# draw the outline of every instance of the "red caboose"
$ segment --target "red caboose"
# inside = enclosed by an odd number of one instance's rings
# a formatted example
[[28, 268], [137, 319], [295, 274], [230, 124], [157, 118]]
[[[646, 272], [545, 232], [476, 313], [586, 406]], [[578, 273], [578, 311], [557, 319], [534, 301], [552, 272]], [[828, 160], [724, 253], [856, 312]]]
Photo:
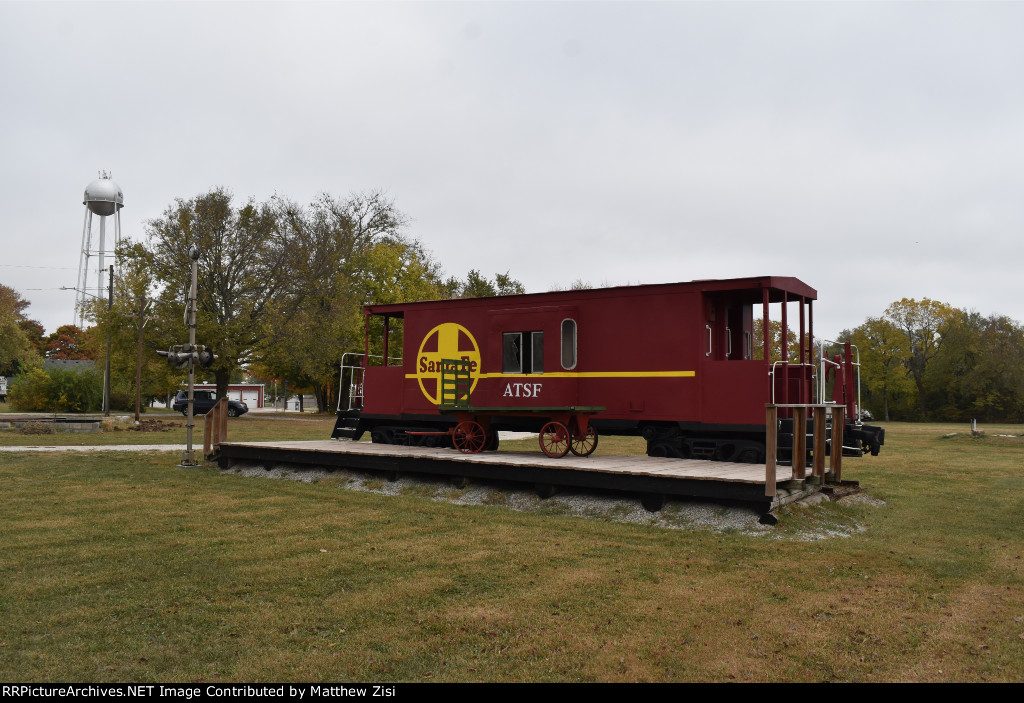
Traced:
[[[567, 291], [497, 297], [366, 306], [366, 346], [352, 383], [351, 408], [341, 411], [333, 436], [357, 439], [368, 430], [374, 442], [435, 443], [439, 437], [421, 432], [449, 430], [457, 418], [440, 412], [442, 359], [461, 359], [469, 369], [471, 405], [515, 409], [603, 407], [590, 421], [599, 434], [643, 435], [650, 455], [755, 462], [764, 460], [765, 404], [813, 403], [823, 401], [813, 350], [813, 305], [817, 291], [791, 276], [750, 278]], [[847, 406], [846, 454], [877, 453], [885, 438], [882, 428], [863, 426], [856, 418], [852, 360], [849, 347], [842, 358], [825, 362], [838, 369], [834, 400]], [[492, 418], [493, 430], [538, 430], [550, 419], [541, 412], [510, 413]], [[789, 446], [784, 434], [792, 427], [783, 421], [779, 446]], [[383, 354], [371, 357], [371, 341]]]

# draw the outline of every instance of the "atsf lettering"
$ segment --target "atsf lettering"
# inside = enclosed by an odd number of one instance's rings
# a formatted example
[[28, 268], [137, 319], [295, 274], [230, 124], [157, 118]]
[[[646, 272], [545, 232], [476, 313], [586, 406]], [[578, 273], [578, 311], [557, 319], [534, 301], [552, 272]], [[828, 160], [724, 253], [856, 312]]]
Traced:
[[502, 397], [531, 398], [538, 398], [542, 389], [542, 383], [508, 383]]

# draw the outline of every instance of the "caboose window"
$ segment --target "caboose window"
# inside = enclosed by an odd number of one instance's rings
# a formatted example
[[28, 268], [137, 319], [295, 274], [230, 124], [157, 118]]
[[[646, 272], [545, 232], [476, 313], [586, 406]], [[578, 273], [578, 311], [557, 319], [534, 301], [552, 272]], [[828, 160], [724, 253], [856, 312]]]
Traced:
[[576, 322], [571, 319], [564, 319], [561, 325], [561, 364], [564, 370], [570, 370], [576, 367], [577, 360], [577, 329]]
[[531, 332], [531, 359], [530, 368], [532, 373], [543, 373], [543, 332], [539, 331]]
[[523, 368], [522, 359], [522, 333], [503, 333], [503, 354], [502, 369], [503, 373], [522, 373]]
[[543, 331], [503, 333], [502, 373], [543, 373]]

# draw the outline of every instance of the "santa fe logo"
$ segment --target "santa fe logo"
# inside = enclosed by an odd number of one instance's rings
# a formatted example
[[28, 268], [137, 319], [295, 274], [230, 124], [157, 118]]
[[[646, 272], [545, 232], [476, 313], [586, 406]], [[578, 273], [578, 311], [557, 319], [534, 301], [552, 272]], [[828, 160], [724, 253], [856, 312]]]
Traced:
[[415, 374], [422, 392], [431, 403], [436, 405], [440, 403], [440, 386], [442, 359], [457, 359], [469, 362], [472, 382], [470, 393], [475, 388], [480, 376], [481, 358], [479, 348], [474, 338], [466, 328], [456, 323], [443, 323], [430, 330], [424, 337], [419, 349]]

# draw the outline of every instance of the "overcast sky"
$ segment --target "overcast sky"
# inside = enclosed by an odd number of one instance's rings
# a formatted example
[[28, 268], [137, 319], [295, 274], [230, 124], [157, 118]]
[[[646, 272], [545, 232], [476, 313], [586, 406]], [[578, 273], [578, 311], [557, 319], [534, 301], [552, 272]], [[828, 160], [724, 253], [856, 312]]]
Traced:
[[0, 282], [19, 290], [48, 331], [74, 320], [74, 286], [81, 247], [84, 188], [105, 168], [124, 191], [123, 233], [137, 240], [172, 201], [225, 185], [241, 200], [280, 194], [307, 204], [323, 191], [338, 195], [383, 188], [412, 220], [408, 232], [425, 243], [450, 274], [509, 272], [535, 293], [579, 279], [610, 285], [763, 275], [796, 276], [818, 290], [815, 330], [828, 335], [858, 324], [901, 297], [934, 298], [955, 306], [1024, 319], [1024, 3], [523, 2], [503, 3], [1, 3], [0, 8], [0, 198]]

